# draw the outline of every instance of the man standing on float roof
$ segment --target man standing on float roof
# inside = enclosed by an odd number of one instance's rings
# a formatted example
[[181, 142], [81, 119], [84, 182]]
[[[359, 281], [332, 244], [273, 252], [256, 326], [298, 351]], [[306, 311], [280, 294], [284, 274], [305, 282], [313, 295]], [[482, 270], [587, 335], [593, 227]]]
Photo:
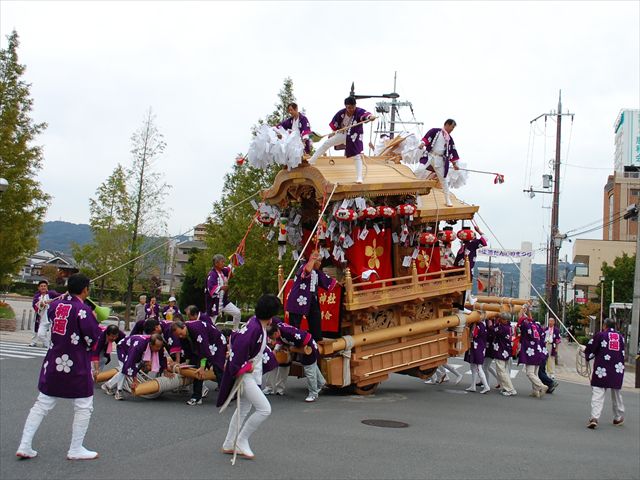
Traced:
[[457, 162], [459, 158], [453, 139], [450, 134], [456, 126], [455, 120], [451, 119], [447, 119], [442, 128], [433, 128], [427, 131], [418, 148], [424, 148], [426, 153], [420, 160], [423, 167], [432, 172], [438, 179], [444, 194], [446, 206], [451, 207], [453, 205], [450, 199], [449, 188], [447, 178], [450, 161], [456, 171], [459, 169]]
[[281, 127], [290, 132], [298, 132], [304, 145], [305, 153], [310, 154], [311, 150], [311, 143], [310, 139], [311, 129], [310, 123], [306, 116], [298, 112], [298, 104], [292, 102], [288, 104], [287, 109], [290, 117], [280, 123], [277, 127]]
[[[334, 133], [330, 133], [326, 141], [320, 146], [309, 160], [309, 164], [314, 164], [319, 157], [332, 147], [346, 144], [345, 157], [354, 157], [356, 171], [356, 183], [363, 183], [362, 169], [363, 135], [363, 124], [355, 125], [361, 122], [374, 120], [376, 117], [362, 108], [356, 107], [356, 101], [355, 97], [349, 97], [344, 100], [345, 108], [338, 111], [334, 116], [330, 124], [330, 126]], [[347, 129], [336, 134], [336, 131], [345, 127]]]

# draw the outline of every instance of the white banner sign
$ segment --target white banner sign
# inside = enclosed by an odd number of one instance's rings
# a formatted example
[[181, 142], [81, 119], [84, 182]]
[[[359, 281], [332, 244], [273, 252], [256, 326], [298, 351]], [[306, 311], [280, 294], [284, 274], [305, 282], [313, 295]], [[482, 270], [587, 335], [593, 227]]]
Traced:
[[478, 254], [481, 255], [501, 257], [514, 257], [518, 258], [525, 257], [533, 257], [533, 251], [527, 251], [505, 250], [499, 250], [486, 248], [482, 248], [477, 251]]

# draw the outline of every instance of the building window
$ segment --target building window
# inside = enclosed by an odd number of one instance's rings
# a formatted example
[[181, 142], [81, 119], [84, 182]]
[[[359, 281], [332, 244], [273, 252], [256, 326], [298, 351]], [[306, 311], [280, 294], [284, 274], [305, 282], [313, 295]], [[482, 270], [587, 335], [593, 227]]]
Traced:
[[640, 196], [640, 189], [630, 189], [630, 196], [634, 196], [636, 197]]
[[609, 222], [608, 231], [608, 235], [607, 239], [610, 240], [614, 240], [613, 233], [613, 228], [614, 222], [611, 220], [613, 220], [614, 210], [614, 196], [610, 194], [609, 199], [609, 216], [608, 220]]
[[588, 265], [580, 264], [576, 264], [575, 269], [575, 276], [582, 277], [588, 277], [589, 275], [589, 269]]

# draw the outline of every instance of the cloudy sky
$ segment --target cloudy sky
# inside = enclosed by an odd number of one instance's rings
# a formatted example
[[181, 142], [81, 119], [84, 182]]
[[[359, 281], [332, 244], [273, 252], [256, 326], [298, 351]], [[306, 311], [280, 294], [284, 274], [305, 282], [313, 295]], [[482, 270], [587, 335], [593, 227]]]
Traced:
[[[502, 172], [507, 182], [494, 187], [490, 176], [476, 175], [456, 194], [467, 202], [481, 205], [480, 213], [496, 235], [489, 237], [492, 247], [518, 248], [527, 239], [538, 249], [548, 236], [550, 195], [538, 195], [533, 200], [521, 191], [531, 185], [538, 189], [554, 155], [555, 120], [530, 126], [531, 119], [557, 108], [558, 92], [562, 88], [563, 108], [575, 114], [573, 124], [566, 118], [562, 146], [563, 159], [560, 231], [571, 230], [602, 218], [602, 189], [613, 168], [614, 136], [613, 125], [620, 108], [638, 108], [640, 93], [638, 44], [640, 10], [638, 2], [156, 2], [30, 2], [1, 0], [0, 5], [0, 44], [6, 48], [6, 36], [15, 28], [20, 36], [20, 61], [27, 66], [26, 78], [32, 85], [35, 121], [46, 121], [49, 127], [40, 138], [45, 150], [44, 167], [39, 176], [44, 189], [54, 197], [46, 219], [88, 224], [90, 198], [118, 163], [129, 165], [130, 138], [151, 106], [168, 147], [156, 166], [173, 186], [166, 201], [171, 211], [170, 234], [178, 234], [204, 220], [220, 194], [224, 173], [230, 169], [238, 152], [247, 152], [251, 125], [271, 111], [284, 78], [291, 76], [299, 105], [306, 110], [315, 131], [326, 134], [330, 120], [354, 81], [358, 92], [377, 94], [392, 91], [395, 71], [401, 100], [412, 101], [417, 119], [430, 129], [452, 116], [459, 123], [454, 135], [461, 158], [473, 168]], [[372, 111], [374, 99], [360, 104]], [[570, 243], [560, 254], [572, 255]], [[600, 230], [585, 236], [601, 239]]]

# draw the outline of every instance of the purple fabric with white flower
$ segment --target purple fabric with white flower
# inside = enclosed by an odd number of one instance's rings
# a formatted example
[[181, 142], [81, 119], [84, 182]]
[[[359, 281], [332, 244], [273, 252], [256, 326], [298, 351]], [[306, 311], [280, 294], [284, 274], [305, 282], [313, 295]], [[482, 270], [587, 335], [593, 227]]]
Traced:
[[303, 365], [310, 365], [318, 361], [320, 357], [317, 346], [310, 333], [280, 321], [277, 325], [280, 335], [280, 340], [284, 345], [299, 347], [310, 346], [313, 351], [309, 354], [300, 354], [300, 363]]
[[65, 398], [85, 398], [93, 395], [93, 380], [91, 366], [91, 357], [93, 344], [98, 340], [101, 330], [93, 311], [80, 298], [74, 295], [67, 295], [51, 303], [48, 310], [48, 317], [51, 323], [51, 343], [43, 362], [40, 373], [38, 387], [41, 393], [51, 396]]
[[[363, 139], [364, 130], [362, 124], [350, 128], [345, 131], [346, 137], [346, 142], [345, 157], [352, 157], [362, 153], [364, 148]], [[343, 128], [343, 121], [347, 115], [345, 107], [336, 113], [332, 119], [330, 126], [333, 131]], [[363, 121], [372, 115], [371, 113], [359, 107], [356, 107], [350, 125], [352, 125]]]
[[480, 321], [473, 326], [471, 342], [469, 349], [465, 352], [464, 360], [469, 363], [474, 364], [482, 365], [485, 358], [485, 351], [487, 343], [487, 330], [484, 322]]
[[305, 266], [301, 266], [294, 278], [294, 282], [288, 297], [285, 310], [290, 313], [305, 315], [309, 314], [312, 298], [317, 301], [318, 291], [318, 287], [331, 291], [337, 282], [329, 276], [321, 269], [313, 270], [310, 272], [305, 272]]
[[540, 365], [546, 356], [543, 352], [542, 344], [544, 340], [536, 324], [532, 321], [528, 319], [524, 319], [519, 326], [521, 335], [520, 344], [520, 349], [518, 362], [527, 365]]
[[491, 347], [493, 358], [500, 360], [508, 360], [511, 355], [512, 348], [511, 329], [510, 324], [494, 323], [490, 329], [493, 333], [493, 337]]
[[594, 359], [593, 372], [591, 380], [591, 385], [596, 387], [617, 389], [621, 389], [624, 378], [625, 360], [624, 340], [623, 335], [611, 328], [596, 334], [588, 343], [585, 351], [585, 355], [588, 360]]
[[227, 345], [226, 339], [222, 333], [214, 326], [210, 318], [202, 314], [199, 319], [191, 321], [185, 322], [188, 332], [188, 339], [182, 340], [182, 348], [186, 357], [198, 367], [201, 360], [206, 357], [208, 364], [217, 366], [221, 371], [224, 367], [226, 357]]
[[[229, 345], [229, 356], [225, 367], [216, 405], [219, 407], [223, 405], [227, 398], [235, 382], [236, 377], [243, 366], [259, 354], [262, 346], [264, 331], [260, 321], [254, 316], [248, 321], [246, 325], [239, 330], [232, 333]], [[263, 357], [263, 375], [277, 366], [277, 362], [271, 361], [264, 362]], [[265, 349], [264, 353], [269, 357], [270, 350]]]
[[[143, 358], [150, 341], [150, 336], [141, 336], [132, 337], [125, 361], [123, 362], [122, 373], [127, 376], [131, 377], [135, 377], [144, 364]], [[159, 373], [163, 372], [167, 367], [166, 357], [162, 350], [158, 352], [160, 368]]]

